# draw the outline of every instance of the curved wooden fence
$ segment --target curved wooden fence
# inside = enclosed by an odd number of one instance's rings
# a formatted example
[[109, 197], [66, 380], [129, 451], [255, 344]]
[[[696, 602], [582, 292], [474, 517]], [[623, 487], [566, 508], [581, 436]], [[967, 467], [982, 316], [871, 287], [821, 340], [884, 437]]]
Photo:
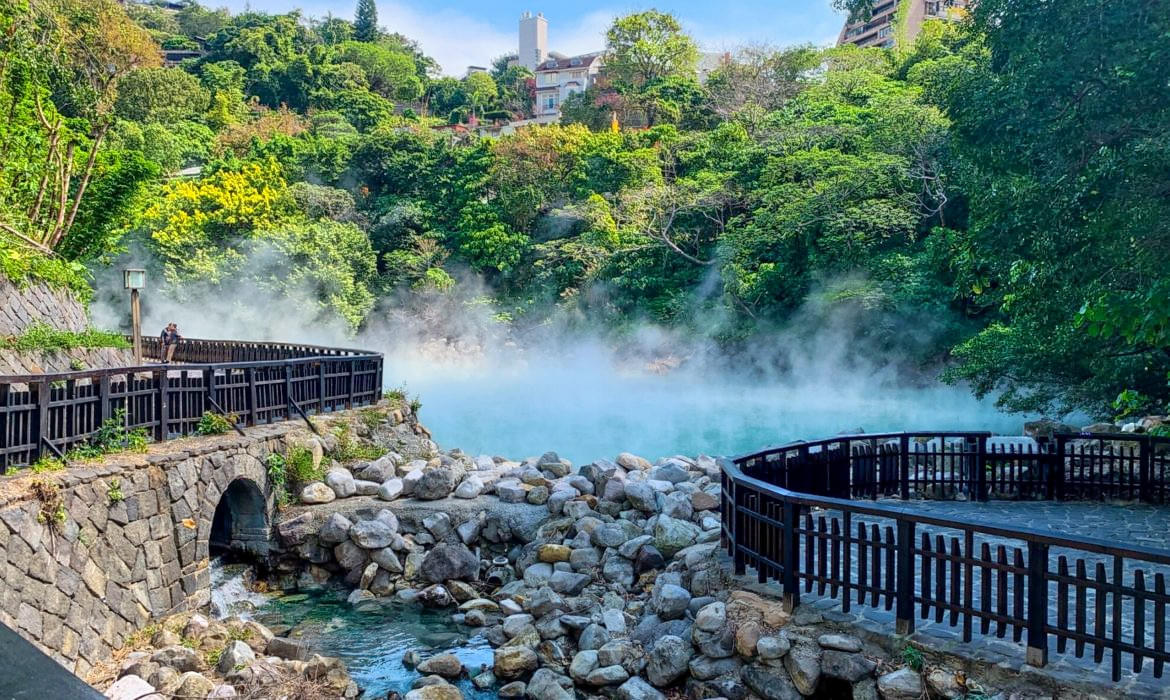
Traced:
[[[88, 442], [107, 419], [120, 415], [126, 429], [145, 428], [156, 442], [192, 434], [206, 411], [238, 417], [237, 429], [376, 403], [382, 395], [383, 359], [381, 353], [298, 344], [186, 339], [177, 348], [172, 363], [52, 374], [0, 376], [0, 474], [12, 467], [29, 465], [45, 455], [61, 455]], [[156, 360], [162, 356], [158, 340], [143, 339], [143, 356]]]
[[909, 505], [856, 501], [881, 496], [988, 499], [994, 496], [1018, 499], [1127, 498], [1166, 502], [1170, 460], [1170, 439], [1136, 435], [1061, 435], [1043, 442], [993, 437], [989, 432], [950, 432], [843, 436], [810, 443], [794, 443], [735, 458], [722, 466], [722, 542], [732, 558], [737, 576], [754, 567], [759, 581], [780, 582], [787, 610], [798, 606], [802, 591], [839, 600], [844, 610], [862, 606], [894, 612], [898, 634], [912, 633], [917, 619], [958, 627], [965, 642], [976, 633], [1025, 640], [1027, 663], [1045, 666], [1051, 646], [1063, 654], [1070, 643], [1077, 658], [1089, 651], [1097, 664], [1109, 650], [1113, 680], [1121, 677], [1123, 656], [1139, 674], [1148, 660], [1157, 679], [1170, 657], [1166, 639], [1170, 551], [1096, 539], [922, 514]]

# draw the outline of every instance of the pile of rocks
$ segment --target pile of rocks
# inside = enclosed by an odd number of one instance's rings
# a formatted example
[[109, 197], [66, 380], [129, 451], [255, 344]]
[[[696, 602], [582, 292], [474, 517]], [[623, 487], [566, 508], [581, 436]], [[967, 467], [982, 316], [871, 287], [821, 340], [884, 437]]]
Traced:
[[302, 643], [275, 635], [263, 625], [251, 620], [230, 619], [223, 621], [210, 620], [199, 614], [172, 617], [152, 627], [140, 642], [128, 645], [132, 650], [121, 658], [115, 680], [104, 693], [113, 700], [163, 700], [167, 698], [305, 697], [356, 698], [359, 691], [340, 659], [313, 654]]
[[[670, 457], [653, 463], [629, 453], [576, 468], [553, 453], [517, 462], [487, 458], [470, 459], [456, 450], [430, 459], [415, 471], [449, 473], [442, 486], [454, 503], [457, 488], [471, 478], [484, 485], [477, 497], [484, 510], [460, 522], [439, 508], [409, 532], [388, 504], [354, 519], [333, 511], [319, 525], [308, 511], [277, 526], [286, 547], [311, 563], [301, 581], [321, 581], [335, 571], [357, 587], [350, 599], [355, 603], [384, 596], [452, 610], [452, 621], [478, 628], [495, 650], [491, 668], [465, 668], [454, 655], [410, 652], [403, 661], [421, 674], [407, 699], [460, 698], [454, 679], [470, 677], [476, 688], [495, 689], [499, 696], [554, 700], [588, 697], [612, 697], [639, 700], [663, 698], [674, 690], [690, 698], [796, 698], [823, 693], [853, 693], [852, 697], [918, 698], [926, 691], [923, 675], [892, 665], [889, 652], [829, 626], [815, 612], [789, 617], [777, 602], [728, 588], [728, 568], [719, 548], [719, 464], [712, 458]], [[508, 504], [540, 511], [534, 527], [514, 527], [498, 515]], [[410, 496], [418, 499], [418, 479]]]

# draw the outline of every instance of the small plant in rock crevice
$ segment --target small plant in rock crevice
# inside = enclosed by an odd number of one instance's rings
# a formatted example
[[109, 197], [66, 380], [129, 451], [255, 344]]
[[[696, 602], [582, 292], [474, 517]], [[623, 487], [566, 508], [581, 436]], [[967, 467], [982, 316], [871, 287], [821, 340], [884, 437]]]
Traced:
[[907, 644], [902, 651], [901, 656], [904, 663], [913, 670], [920, 672], [923, 670], [925, 661], [924, 657], [921, 651], [912, 645]]
[[295, 485], [303, 484], [324, 479], [324, 470], [320, 465], [314, 466], [313, 452], [308, 447], [293, 447], [285, 458], [288, 481]]
[[31, 496], [40, 503], [37, 520], [55, 534], [61, 534], [67, 517], [59, 483], [49, 479], [36, 479], [31, 482], [30, 487]]
[[239, 420], [238, 416], [233, 413], [226, 416], [209, 411], [205, 411], [202, 416], [196, 428], [196, 434], [205, 436], [225, 434], [234, 429]]
[[334, 428], [333, 433], [337, 440], [337, 446], [330, 454], [340, 462], [346, 462], [358, 460], [373, 460], [381, 456], [384, 452], [374, 445], [366, 444], [355, 438], [349, 426], [343, 424]]
[[121, 489], [121, 483], [119, 479], [112, 479], [107, 489], [107, 497], [111, 505], [123, 501], [125, 497]]
[[277, 504], [281, 506], [289, 505], [292, 501], [288, 488], [288, 482], [287, 461], [284, 456], [278, 453], [271, 453], [264, 460], [265, 467]]

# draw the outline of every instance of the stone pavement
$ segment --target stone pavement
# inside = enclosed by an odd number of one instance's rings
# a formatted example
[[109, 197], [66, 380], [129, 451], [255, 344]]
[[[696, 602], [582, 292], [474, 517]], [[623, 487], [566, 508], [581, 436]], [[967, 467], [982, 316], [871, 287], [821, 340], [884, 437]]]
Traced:
[[[886, 504], [936, 516], [1044, 531], [1068, 537], [1088, 537], [1124, 545], [1170, 550], [1170, 508], [1133, 504], [992, 501], [985, 503], [942, 501], [915, 501], [909, 504], [890, 499]], [[1110, 687], [1129, 697], [1170, 698], [1170, 663], [1162, 679], [1153, 678], [1153, 661], [1145, 659], [1141, 673], [1134, 673], [1131, 655], [1122, 654], [1122, 681], [1114, 684], [1111, 677], [1111, 650], [1105, 649], [1101, 663], [1094, 662], [1093, 646], [1086, 645], [1083, 657], [1075, 657], [1075, 644], [1070, 640], [1064, 653], [1057, 653], [1056, 638], [1049, 634], [1049, 664], [1040, 673], [1064, 682], [1086, 682]], [[980, 634], [980, 620], [974, 619], [971, 643], [962, 642], [962, 616], [957, 627], [949, 626], [949, 614], [936, 623], [934, 608], [924, 620], [921, 605], [916, 603], [914, 640], [934, 650], [980, 660], [1006, 668], [1030, 672], [1032, 667], [1024, 665], [1026, 629], [1020, 642], [1013, 641], [1013, 629], [1007, 626], [1004, 637], [998, 638], [994, 621], [986, 635]], [[879, 633], [893, 634], [895, 620], [894, 610], [887, 611], [881, 599], [877, 608], [854, 604], [848, 613], [842, 612], [840, 600], [818, 596], [815, 585], [810, 593], [801, 589], [801, 607], [813, 607], [830, 620], [852, 623]], [[1053, 547], [1049, 554], [1049, 571], [1056, 571], [1059, 556], [1066, 555], [1072, 573], [1078, 558], [1084, 559], [1089, 578], [1094, 577], [1097, 562], [1104, 563], [1107, 580], [1112, 580], [1113, 557]], [[1124, 560], [1124, 583], [1132, 587], [1136, 568], [1144, 569], [1146, 589], [1151, 591], [1156, 573], [1170, 578], [1170, 567], [1128, 560]], [[1026, 543], [1015, 539], [977, 536], [974, 543], [977, 555], [983, 542], [989, 543], [993, 557], [999, 544], [1005, 546], [1011, 563], [1015, 548], [1021, 548], [1026, 562]], [[1126, 599], [1122, 615], [1123, 641], [1133, 642], [1134, 601]], [[958, 536], [962, 548], [962, 535], [957, 531], [919, 525], [915, 544], [920, 547], [922, 531], [944, 536], [949, 548], [950, 536]], [[1145, 644], [1152, 647], [1154, 605], [1145, 603]], [[1094, 590], [1086, 591], [1086, 630], [1091, 633], [1094, 628]], [[1057, 587], [1051, 583], [1049, 625], [1056, 625]], [[876, 523], [883, 529], [894, 522], [855, 514], [854, 522]], [[980, 579], [976, 573], [973, 589], [975, 607], [980, 606]], [[1069, 626], [1074, 625], [1072, 589], [1069, 598]], [[921, 593], [921, 571], [916, 565], [917, 593]], [[950, 568], [948, 562], [946, 586], [950, 596]], [[1110, 606], [1105, 629], [1111, 632]], [[836, 514], [820, 510], [814, 516]], [[853, 547], [853, 561], [857, 563], [857, 547]]]

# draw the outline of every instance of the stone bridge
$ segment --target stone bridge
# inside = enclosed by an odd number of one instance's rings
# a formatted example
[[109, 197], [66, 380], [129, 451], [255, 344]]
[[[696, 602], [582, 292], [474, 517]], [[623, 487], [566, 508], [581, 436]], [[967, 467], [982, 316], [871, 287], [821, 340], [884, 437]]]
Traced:
[[[201, 606], [209, 601], [209, 560], [216, 549], [235, 549], [261, 555], [267, 552], [274, 498], [263, 461], [272, 452], [285, 452], [293, 443], [321, 447], [300, 421], [249, 428], [248, 434], [189, 439], [152, 445], [148, 453], [114, 455], [98, 463], [37, 475], [24, 471], [0, 480], [0, 549], [6, 558], [6, 572], [0, 581], [0, 621], [35, 643], [64, 666], [82, 676], [152, 619]], [[33, 482], [58, 484], [38, 491]], [[57, 494], [61, 508], [51, 504]]]

